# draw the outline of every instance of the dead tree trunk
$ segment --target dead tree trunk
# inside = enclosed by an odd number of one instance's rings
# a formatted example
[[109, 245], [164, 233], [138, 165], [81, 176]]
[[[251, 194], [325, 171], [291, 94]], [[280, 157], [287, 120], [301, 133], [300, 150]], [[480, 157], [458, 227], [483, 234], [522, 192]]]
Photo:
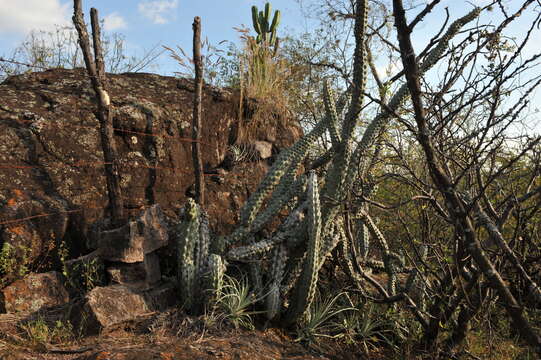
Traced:
[[93, 88], [97, 96], [98, 106], [97, 116], [100, 123], [100, 132], [102, 149], [104, 155], [108, 197], [111, 209], [112, 221], [112, 225], [120, 225], [124, 219], [124, 212], [119, 177], [116, 148], [113, 133], [113, 127], [111, 110], [110, 105], [110, 98], [106, 90], [106, 81], [103, 57], [100, 36], [100, 30], [97, 9], [91, 8], [91, 21], [93, 37], [94, 59], [92, 59], [89, 38], [83, 16], [81, 0], [74, 0], [74, 10], [73, 21], [79, 36], [79, 44], [82, 50], [85, 63]]
[[192, 154], [195, 178], [195, 193], [196, 201], [199, 205], [204, 206], [205, 192], [205, 187], [200, 145], [201, 135], [201, 117], [203, 77], [203, 69], [201, 51], [201, 22], [200, 17], [194, 17], [193, 28], [193, 58], [195, 69], [194, 103], [193, 111], [192, 134]]

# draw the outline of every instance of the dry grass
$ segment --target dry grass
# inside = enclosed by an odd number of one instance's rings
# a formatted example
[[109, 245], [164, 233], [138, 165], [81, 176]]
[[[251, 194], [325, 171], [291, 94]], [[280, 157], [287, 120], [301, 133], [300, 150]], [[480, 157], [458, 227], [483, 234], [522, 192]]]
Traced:
[[468, 352], [477, 357], [484, 360], [489, 360], [496, 359], [500, 360], [535, 359], [535, 354], [532, 353], [528, 356], [528, 349], [523, 345], [518, 344], [517, 342], [507, 338], [491, 337], [488, 334], [479, 332], [470, 332], [467, 336], [467, 346]]
[[[286, 61], [278, 55], [277, 50], [264, 43], [257, 43], [254, 38], [239, 30], [242, 34], [241, 38], [244, 43], [244, 48], [239, 60], [240, 93], [239, 116], [239, 131], [237, 142], [249, 142], [257, 137], [257, 129], [263, 129], [274, 128], [280, 125], [284, 126], [289, 116], [288, 108], [289, 104], [287, 96], [287, 79], [291, 74], [291, 69]], [[243, 119], [241, 115], [245, 113], [244, 108], [247, 99], [255, 99], [256, 103], [249, 119]]]

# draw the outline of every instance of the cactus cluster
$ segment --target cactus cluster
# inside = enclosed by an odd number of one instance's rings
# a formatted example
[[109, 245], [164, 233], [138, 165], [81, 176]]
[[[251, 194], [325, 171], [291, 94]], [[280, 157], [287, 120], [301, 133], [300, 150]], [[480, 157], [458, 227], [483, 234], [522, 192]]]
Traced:
[[[199, 293], [219, 288], [225, 267], [225, 260], [246, 263], [253, 283], [252, 287], [265, 296], [261, 296], [267, 319], [280, 319], [287, 324], [298, 322], [309, 308], [317, 291], [319, 272], [329, 255], [338, 247], [343, 269], [362, 287], [365, 267], [388, 274], [387, 292], [390, 297], [401, 292], [410, 293], [423, 310], [425, 283], [415, 270], [407, 268], [403, 257], [393, 250], [393, 244], [389, 244], [369, 213], [368, 199], [376, 192], [375, 182], [367, 174], [376, 138], [393, 116], [387, 109], [397, 111], [408, 95], [407, 85], [402, 86], [392, 97], [385, 110], [369, 121], [359, 142], [355, 142], [353, 134], [358, 127], [366, 83], [365, 35], [367, 20], [367, 0], [359, 1], [362, 6], [358, 11], [356, 22], [356, 39], [358, 43], [355, 53], [354, 84], [350, 93], [336, 102], [329, 83], [324, 85], [325, 114], [310, 132], [301, 137], [292, 147], [281, 152], [256, 190], [249, 198], [241, 211], [239, 225], [230, 235], [211, 241], [202, 228], [206, 227], [201, 211], [193, 201], [188, 201], [179, 228], [179, 278], [182, 300], [190, 306]], [[333, 144], [325, 155], [333, 161], [319, 182], [315, 171], [298, 175], [312, 145], [328, 130]], [[477, 9], [453, 23], [437, 45], [424, 59], [420, 68], [424, 73], [437, 62], [453, 36], [457, 34], [460, 28], [479, 14]], [[279, 11], [270, 22], [270, 4], [261, 13], [253, 6], [252, 11], [255, 28], [261, 41], [272, 43], [276, 37], [275, 31], [279, 21]], [[356, 236], [351, 239], [346, 234], [345, 203], [360, 187], [362, 196], [355, 201], [352, 217]], [[280, 214], [285, 208], [289, 214], [273, 234], [265, 238], [261, 237], [261, 229]], [[410, 273], [404, 289], [399, 286], [396, 275], [401, 272]], [[369, 258], [373, 254], [380, 254], [381, 260]], [[371, 238], [376, 248], [369, 252]]]

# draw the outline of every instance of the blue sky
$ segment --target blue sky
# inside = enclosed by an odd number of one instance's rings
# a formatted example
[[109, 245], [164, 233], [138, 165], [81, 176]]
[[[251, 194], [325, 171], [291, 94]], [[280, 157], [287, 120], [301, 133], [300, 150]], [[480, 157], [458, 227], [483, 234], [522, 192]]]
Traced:
[[[82, 0], [87, 21], [90, 7], [99, 9], [100, 18], [105, 18], [105, 31], [122, 33], [126, 37], [128, 52], [142, 55], [156, 44], [171, 47], [181, 46], [187, 53], [191, 53], [192, 30], [191, 26], [194, 16], [202, 16], [203, 37], [208, 37], [211, 44], [217, 44], [223, 40], [238, 42], [238, 34], [233, 28], [243, 24], [251, 28], [250, 6], [256, 5], [260, 8], [264, 6], [265, 0]], [[71, 23], [72, 1], [64, 0], [0, 0], [0, 56], [6, 56], [18, 45], [32, 29], [51, 29], [56, 24], [67, 24]], [[466, 13], [472, 8], [472, 3], [483, 5], [490, 1], [484, 0], [463, 1], [459, 0], [444, 0], [418, 27], [418, 31], [414, 32], [414, 43], [419, 51], [439, 28], [444, 16], [444, 7], [448, 7], [453, 19]], [[315, 23], [302, 15], [298, 1], [292, 0], [272, 0], [273, 9], [280, 9], [282, 13], [282, 22], [279, 29], [283, 34], [285, 31], [299, 33], [313, 30]], [[156, 62], [160, 65], [156, 72], [167, 74], [180, 70], [166, 53]], [[517, 33], [522, 32], [528, 23], [525, 19], [513, 25], [512, 30]], [[482, 22], [495, 21], [494, 15], [486, 13]], [[533, 54], [536, 49], [532, 46], [527, 49], [527, 53]], [[317, 0], [302, 0], [305, 6]], [[534, 11], [525, 14], [526, 18], [532, 18]], [[541, 37], [541, 31], [537, 31], [536, 37]]]
[[[93, 0], [83, 0], [85, 16], [88, 24], [90, 6], [98, 9], [100, 17], [105, 19], [105, 31], [113, 31], [121, 33], [126, 37], [128, 49], [141, 55], [156, 44], [161, 44], [171, 47], [181, 46], [186, 52], [191, 53], [192, 31], [191, 25], [195, 16], [201, 16], [203, 37], [208, 37], [211, 44], [218, 44], [221, 40], [238, 41], [238, 34], [233, 28], [242, 24], [251, 27], [251, 6], [256, 5], [261, 8], [265, 2], [260, 0]], [[69, 23], [73, 9], [72, 1], [58, 0], [0, 0], [0, 55], [6, 55], [23, 40], [31, 29], [51, 29], [56, 24]], [[292, 0], [273, 0], [272, 4], [274, 9], [280, 9], [282, 13], [282, 29], [288, 28], [300, 31], [307, 29], [306, 22], [301, 16], [298, 4]], [[168, 73], [177, 70], [173, 62], [169, 60], [166, 54], [159, 60], [160, 66], [158, 73]]]

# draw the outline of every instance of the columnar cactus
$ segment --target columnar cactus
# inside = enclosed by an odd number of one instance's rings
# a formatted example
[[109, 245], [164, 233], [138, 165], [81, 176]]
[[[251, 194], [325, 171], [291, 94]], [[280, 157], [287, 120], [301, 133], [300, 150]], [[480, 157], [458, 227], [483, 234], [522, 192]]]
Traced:
[[286, 315], [286, 322], [291, 324], [295, 322], [300, 316], [302, 316], [309, 307], [315, 295], [318, 276], [318, 266], [320, 246], [321, 230], [321, 217], [317, 177], [314, 171], [310, 171], [308, 185], [308, 199], [309, 203], [306, 221], [309, 226], [309, 239], [307, 249], [307, 255], [304, 262], [303, 270], [295, 288], [295, 292], [290, 306]]
[[274, 319], [280, 312], [282, 301], [280, 290], [280, 286], [283, 279], [286, 262], [288, 257], [287, 252], [287, 248], [285, 244], [282, 244], [275, 248], [271, 266], [271, 280], [268, 293], [265, 299], [266, 316], [270, 320]]
[[258, 11], [258, 8], [256, 6], [252, 6], [252, 20], [254, 29], [258, 35], [257, 35], [256, 39], [257, 43], [265, 43], [271, 46], [275, 46], [277, 40], [276, 29], [280, 22], [280, 11], [276, 10], [273, 17], [272, 22], [270, 21], [271, 7], [270, 3], [266, 3], [264, 11]]
[[[297, 167], [305, 157], [312, 144], [321, 136], [326, 129], [326, 122], [320, 121], [312, 130], [311, 132], [305, 135], [300, 139], [290, 148], [281, 153], [255, 192], [250, 197], [241, 211], [241, 217], [240, 221], [243, 226], [247, 226], [253, 222], [263, 202], [275, 189], [279, 185], [282, 178], [286, 173], [288, 169], [296, 169]], [[232, 236], [228, 238], [228, 243], [231, 244], [239, 238]], [[296, 166], [290, 167], [293, 163]]]
[[180, 291], [181, 302], [187, 309], [191, 308], [193, 299], [195, 298], [195, 283], [198, 273], [194, 259], [194, 255], [196, 244], [200, 238], [199, 221], [199, 210], [197, 205], [194, 200], [190, 198], [186, 204], [183, 215], [184, 219], [180, 223], [177, 228], [178, 240], [178, 280]]
[[208, 216], [205, 211], [199, 210], [199, 241], [195, 245], [195, 266], [198, 272], [199, 278], [207, 269], [210, 243], [210, 232], [209, 225]]
[[226, 255], [227, 259], [234, 261], [238, 261], [247, 260], [251, 259], [258, 255], [271, 251], [276, 245], [284, 241], [284, 240], [288, 234], [284, 231], [275, 235], [272, 237], [245, 246], [241, 246], [231, 249]]
[[[355, 29], [356, 47], [354, 53], [354, 62], [352, 96], [352, 100], [342, 125], [341, 142], [336, 151], [338, 155], [332, 165], [323, 192], [326, 196], [338, 202], [342, 201], [347, 193], [346, 189], [349, 185], [346, 181], [346, 177], [347, 169], [351, 167], [351, 158], [353, 151], [353, 133], [359, 118], [362, 106], [366, 84], [366, 67], [367, 69], [365, 42], [365, 36], [367, 24], [368, 4], [368, 0], [359, 0], [357, 3], [357, 14], [355, 22]], [[326, 225], [332, 221], [337, 211], [337, 206], [333, 204], [325, 206], [323, 213]], [[325, 232], [329, 230], [326, 226]]]
[[338, 146], [341, 142], [341, 138], [339, 133], [338, 124], [338, 116], [335, 103], [335, 99], [334, 94], [332, 90], [328, 81], [324, 82], [323, 92], [324, 96], [323, 96], [326, 113], [326, 118], [328, 122], [328, 126], [333, 146]]
[[399, 257], [395, 254], [391, 252], [384, 255], [385, 270], [386, 270], [388, 277], [388, 282], [387, 291], [390, 296], [396, 295], [397, 291], [397, 276], [398, 270], [400, 267], [396, 264], [400, 262]]
[[[356, 238], [356, 247], [361, 260], [367, 260], [370, 248], [370, 232], [364, 221], [362, 217], [357, 219], [356, 224], [357, 231]], [[369, 181], [363, 181], [360, 185], [361, 190], [363, 198], [368, 198], [372, 196], [372, 194], [376, 192], [378, 187], [375, 181], [374, 182], [368, 174], [364, 177]], [[368, 204], [364, 201], [361, 205], [361, 212], [368, 213]]]
[[[362, 138], [353, 155], [346, 179], [346, 183], [351, 182], [355, 177], [357, 169], [361, 167], [360, 161], [366, 161], [368, 149], [372, 146], [374, 141], [379, 133], [392, 118], [392, 113], [385, 111], [380, 113], [373, 119], [365, 130]], [[465, 16], [457, 20], [452, 24], [433, 50], [429, 52], [420, 66], [420, 75], [425, 73], [436, 64], [443, 53], [448, 47], [450, 41], [464, 25], [472, 21], [480, 15], [480, 8], [475, 8]], [[406, 99], [409, 94], [407, 84], [403, 84], [399, 89], [392, 97], [386, 107], [392, 111], [396, 111], [399, 107]]]
[[223, 278], [226, 268], [225, 263], [220, 255], [214, 254], [209, 254], [208, 260], [207, 271], [203, 275], [203, 294], [206, 304], [209, 304], [215, 301], [217, 296], [221, 290], [223, 283]]
[[361, 285], [361, 280], [360, 276], [354, 268], [351, 259], [351, 248], [352, 244], [350, 242], [346, 237], [342, 235], [338, 246], [339, 254], [342, 268], [349, 278], [355, 281], [357, 285]]
[[365, 223], [363, 219], [359, 219], [357, 222], [357, 234], [356, 238], [358, 247], [358, 254], [362, 260], [367, 260], [370, 248], [370, 239], [369, 230]]
[[176, 227], [177, 237], [178, 268], [177, 275], [181, 303], [188, 310], [196, 310], [201, 308], [202, 303], [193, 301], [201, 296], [206, 301], [210, 301], [221, 287], [222, 280], [225, 269], [225, 263], [220, 255], [213, 254], [209, 254], [210, 235], [208, 224], [208, 217], [199, 207], [193, 199], [189, 198], [186, 203], [185, 207], [181, 210], [180, 216], [181, 220]]

